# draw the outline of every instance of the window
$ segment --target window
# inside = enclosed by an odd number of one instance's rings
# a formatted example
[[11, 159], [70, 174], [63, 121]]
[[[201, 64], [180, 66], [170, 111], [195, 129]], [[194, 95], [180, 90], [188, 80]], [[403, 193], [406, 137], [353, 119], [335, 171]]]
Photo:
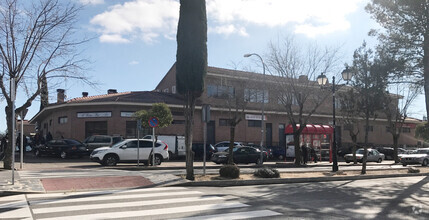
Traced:
[[[285, 104], [289, 104], [291, 102], [292, 105], [298, 105], [298, 101], [295, 95], [291, 95], [283, 94], [278, 97], [278, 104], [285, 105]], [[291, 97], [291, 99], [293, 100], [289, 101]]]
[[410, 133], [411, 131], [410, 127], [402, 127], [402, 132], [405, 133]]
[[86, 121], [85, 124], [85, 136], [88, 137], [94, 135], [106, 135], [108, 134], [107, 127], [107, 121]]
[[175, 85], [171, 87], [173, 88], [171, 90], [173, 94], [176, 94], [176, 86]]
[[212, 85], [207, 85], [207, 95], [208, 97], [223, 98], [231, 98], [235, 96], [235, 91], [233, 87], [231, 86]]
[[261, 127], [261, 121], [259, 120], [248, 120], [248, 127]]
[[365, 128], [369, 131], [367, 132], [373, 132], [373, 126], [369, 126]]
[[185, 124], [185, 120], [174, 120], [173, 119], [172, 124]]
[[244, 89], [244, 101], [248, 102], [252, 102], [254, 103], [258, 102], [260, 103], [265, 102], [263, 103], [268, 103], [269, 98], [269, 94], [267, 90], [249, 89]]
[[390, 126], [386, 126], [386, 132], [390, 133], [391, 131], [391, 127]]
[[137, 136], [137, 130], [136, 132], [137, 126], [137, 122], [135, 121], [126, 121], [126, 130], [125, 137], [128, 138], [136, 138]]
[[64, 117], [59, 117], [58, 120], [58, 124], [66, 124], [68, 120], [68, 117], [66, 116], [62, 116]]
[[344, 127], [344, 131], [349, 131], [353, 130], [353, 125], [351, 124], [345, 124]]
[[230, 124], [229, 123], [229, 119], [219, 119], [219, 126], [229, 126]]

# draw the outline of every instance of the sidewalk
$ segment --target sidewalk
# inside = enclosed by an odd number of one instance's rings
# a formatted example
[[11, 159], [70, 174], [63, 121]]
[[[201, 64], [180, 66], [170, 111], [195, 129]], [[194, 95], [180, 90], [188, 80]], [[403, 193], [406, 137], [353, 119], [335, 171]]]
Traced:
[[[77, 191], [96, 190], [120, 188], [128, 188], [151, 187], [174, 185], [186, 185], [190, 186], [199, 184], [190, 182], [170, 173], [162, 173], [161, 170], [185, 170], [185, 161], [169, 161], [155, 167], [148, 167], [142, 166], [138, 167], [134, 164], [120, 164], [114, 167], [102, 167], [96, 164], [83, 162], [79, 163], [73, 163], [53, 164], [49, 163], [25, 164], [23, 171], [30, 170], [38, 172], [36, 170], [55, 171], [72, 170], [77, 168], [81, 170], [85, 169], [89, 170], [96, 169], [110, 170], [109, 169], [133, 171], [156, 170], [160, 170], [160, 174], [149, 172], [138, 172], [134, 175], [114, 176], [76, 177], [46, 178], [23, 179], [19, 175], [19, 170], [14, 173], [15, 182], [12, 185], [12, 171], [0, 169], [0, 196], [9, 194], [28, 193], [43, 193], [57, 191]], [[264, 166], [280, 168], [291, 168], [288, 172], [314, 172], [320, 168], [328, 168], [332, 166], [330, 162], [311, 163], [303, 167], [295, 167], [292, 162], [266, 162]], [[255, 183], [260, 184], [281, 183], [288, 183], [284, 181], [267, 179], [267, 180], [252, 181]], [[242, 169], [242, 173], [248, 173], [254, 168], [260, 167], [253, 164], [248, 165], [239, 165]], [[207, 170], [213, 170], [218, 169], [222, 166], [209, 162], [205, 165]], [[203, 186], [221, 186], [222, 184], [218, 181], [206, 181]], [[203, 162], [194, 162], [194, 170], [200, 172], [203, 168]], [[343, 163], [339, 165], [343, 167], [355, 167], [360, 170], [360, 166]], [[373, 165], [389, 165], [393, 163], [389, 161], [379, 164], [370, 164]], [[329, 181], [329, 178], [325, 177], [318, 181]], [[234, 179], [235, 185], [240, 184]], [[316, 181], [313, 179], [307, 179], [307, 181]], [[248, 184], [252, 182], [243, 182], [243, 184]]]

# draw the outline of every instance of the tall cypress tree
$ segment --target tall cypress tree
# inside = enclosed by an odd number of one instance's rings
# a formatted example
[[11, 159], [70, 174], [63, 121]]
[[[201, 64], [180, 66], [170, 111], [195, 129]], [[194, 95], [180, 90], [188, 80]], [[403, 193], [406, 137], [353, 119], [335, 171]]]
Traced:
[[180, 0], [180, 14], [177, 35], [176, 73], [176, 85], [178, 93], [183, 95], [185, 100], [184, 111], [186, 121], [185, 126], [186, 163], [186, 178], [189, 180], [194, 180], [192, 143], [192, 133], [193, 119], [196, 99], [201, 96], [204, 89], [204, 81], [207, 70], [207, 29], [206, 6], [205, 0]]

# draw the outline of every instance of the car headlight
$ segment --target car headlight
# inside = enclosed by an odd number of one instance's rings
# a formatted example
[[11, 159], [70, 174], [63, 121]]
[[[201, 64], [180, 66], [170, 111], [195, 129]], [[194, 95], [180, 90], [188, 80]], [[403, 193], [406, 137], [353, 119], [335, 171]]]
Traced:
[[94, 150], [91, 154], [91, 155], [95, 155], [103, 152], [107, 150]]

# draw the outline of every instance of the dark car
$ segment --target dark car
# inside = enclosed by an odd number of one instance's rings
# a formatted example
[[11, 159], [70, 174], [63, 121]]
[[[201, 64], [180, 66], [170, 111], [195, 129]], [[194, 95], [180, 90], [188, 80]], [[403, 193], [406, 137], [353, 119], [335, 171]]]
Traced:
[[[192, 150], [195, 154], [195, 158], [203, 158], [204, 152], [203, 144], [193, 144], [192, 149]], [[213, 145], [209, 144], [207, 144], [206, 147], [206, 159], [210, 159], [211, 158], [213, 154], [217, 152]]]
[[[234, 147], [233, 150], [233, 157], [234, 163], [251, 163], [262, 164], [264, 160], [265, 162], [267, 159], [267, 153], [263, 151], [263, 161], [260, 160], [261, 151], [258, 149], [252, 147], [248, 147], [244, 146], [245, 147]], [[216, 164], [227, 163], [227, 159], [229, 154], [227, 149], [226, 151], [214, 153], [211, 159], [211, 161], [215, 162]]]
[[89, 154], [88, 150], [84, 144], [76, 140], [72, 139], [60, 139], [56, 140], [52, 140], [43, 145], [40, 145], [35, 148], [34, 152], [35, 156], [49, 155], [60, 156], [61, 158], [65, 158], [74, 156], [81, 157]]
[[[376, 148], [379, 152], [385, 154], [386, 159], [393, 160], [394, 158], [394, 148], [390, 147], [379, 147], [377, 148]], [[402, 148], [398, 148], [398, 155], [401, 154], [405, 153], [405, 150]]]
[[93, 151], [95, 149], [101, 147], [106, 147], [106, 146], [110, 147], [117, 143], [122, 141], [124, 139], [120, 136], [100, 135], [94, 135], [85, 139], [83, 142], [89, 150], [89, 151]]
[[[267, 157], [270, 159], [271, 158], [273, 158], [272, 150], [271, 148], [263, 147], [262, 146], [263, 151], [267, 153]], [[261, 146], [260, 145], [252, 144], [248, 144], [244, 146], [253, 147], [257, 149], [261, 149]]]
[[282, 160], [286, 157], [286, 151], [285, 147], [277, 146], [269, 148], [271, 149], [272, 158]]

